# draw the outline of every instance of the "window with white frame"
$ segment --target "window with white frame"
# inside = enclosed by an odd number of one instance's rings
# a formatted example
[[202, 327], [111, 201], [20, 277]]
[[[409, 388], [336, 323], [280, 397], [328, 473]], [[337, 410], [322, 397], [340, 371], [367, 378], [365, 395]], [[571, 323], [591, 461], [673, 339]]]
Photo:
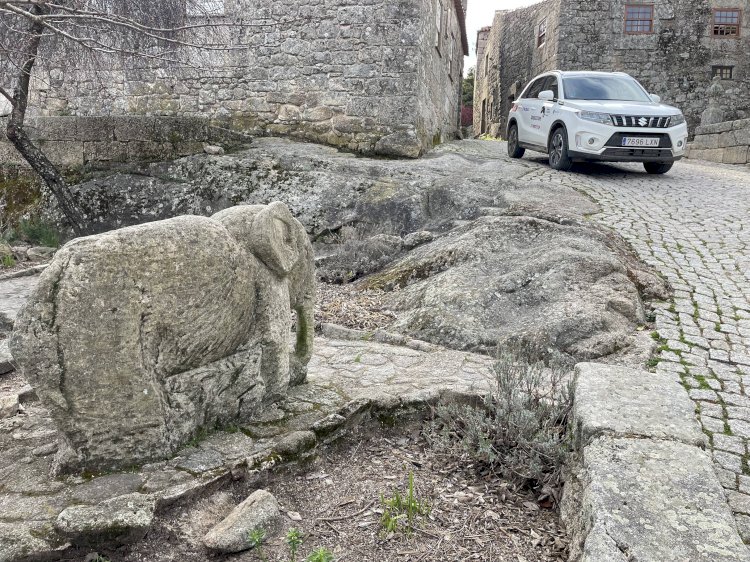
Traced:
[[539, 24], [537, 28], [537, 48], [545, 44], [546, 40], [547, 23], [547, 19], [545, 17]]

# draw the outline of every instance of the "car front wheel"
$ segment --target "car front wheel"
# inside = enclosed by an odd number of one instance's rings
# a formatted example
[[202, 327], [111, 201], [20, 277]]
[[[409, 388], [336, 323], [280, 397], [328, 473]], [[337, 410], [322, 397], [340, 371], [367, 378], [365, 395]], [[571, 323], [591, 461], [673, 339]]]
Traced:
[[508, 140], [507, 147], [510, 158], [520, 158], [525, 154], [525, 149], [519, 146], [518, 131], [517, 125], [515, 123], [510, 126], [508, 133]]
[[673, 164], [672, 162], [644, 162], [644, 168], [648, 174], [663, 174], [667, 172], [672, 168]]
[[568, 145], [566, 132], [564, 128], [559, 127], [553, 131], [549, 146], [549, 162], [551, 167], [556, 170], [567, 171], [571, 169], [573, 163], [568, 154]]

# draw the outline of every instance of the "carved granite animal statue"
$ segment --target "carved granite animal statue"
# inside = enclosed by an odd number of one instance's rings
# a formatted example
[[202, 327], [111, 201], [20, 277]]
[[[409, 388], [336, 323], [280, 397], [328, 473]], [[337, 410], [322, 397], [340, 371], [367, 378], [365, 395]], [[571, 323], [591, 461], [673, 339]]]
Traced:
[[[10, 346], [15, 360], [61, 429], [65, 439], [57, 458], [57, 470], [110, 470], [169, 456], [201, 429], [250, 420], [263, 406], [283, 396], [289, 385], [303, 382], [312, 347], [314, 285], [312, 249], [302, 226], [281, 202], [263, 206], [232, 207], [210, 218], [188, 215], [72, 240], [57, 253], [16, 322]], [[297, 312], [297, 342], [290, 360], [291, 308]]]

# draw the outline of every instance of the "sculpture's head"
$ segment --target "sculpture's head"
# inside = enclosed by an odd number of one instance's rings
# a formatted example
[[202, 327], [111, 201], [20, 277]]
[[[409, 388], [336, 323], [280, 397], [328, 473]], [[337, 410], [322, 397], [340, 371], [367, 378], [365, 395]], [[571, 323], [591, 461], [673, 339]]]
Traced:
[[302, 246], [306, 234], [301, 224], [293, 217], [285, 204], [281, 202], [274, 202], [268, 205], [247, 205], [232, 207], [213, 215], [212, 219], [222, 223], [237, 241], [260, 260], [275, 274], [280, 277], [287, 277], [299, 260], [304, 250]]
[[290, 355], [290, 384], [299, 384], [305, 380], [307, 364], [311, 358], [313, 341], [315, 285], [313, 250], [304, 227], [291, 214], [284, 203], [276, 202], [267, 205], [248, 205], [232, 207], [210, 217], [224, 226], [236, 241], [261, 262], [279, 279], [287, 285], [289, 305], [296, 313], [297, 322], [295, 351]]

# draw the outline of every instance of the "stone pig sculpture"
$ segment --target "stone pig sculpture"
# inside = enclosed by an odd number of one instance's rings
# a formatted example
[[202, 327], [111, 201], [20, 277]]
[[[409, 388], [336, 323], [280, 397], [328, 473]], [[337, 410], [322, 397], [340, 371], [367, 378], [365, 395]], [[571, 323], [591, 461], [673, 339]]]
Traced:
[[[263, 405], [284, 395], [289, 385], [303, 383], [312, 350], [314, 289], [313, 252], [304, 228], [282, 203], [235, 207], [210, 217], [184, 216], [72, 240], [57, 253], [16, 322], [10, 345], [15, 360], [65, 436], [57, 458], [57, 470], [112, 470], [169, 456], [203, 427], [212, 427], [250, 420]], [[297, 314], [297, 342], [290, 355], [291, 309]]]

